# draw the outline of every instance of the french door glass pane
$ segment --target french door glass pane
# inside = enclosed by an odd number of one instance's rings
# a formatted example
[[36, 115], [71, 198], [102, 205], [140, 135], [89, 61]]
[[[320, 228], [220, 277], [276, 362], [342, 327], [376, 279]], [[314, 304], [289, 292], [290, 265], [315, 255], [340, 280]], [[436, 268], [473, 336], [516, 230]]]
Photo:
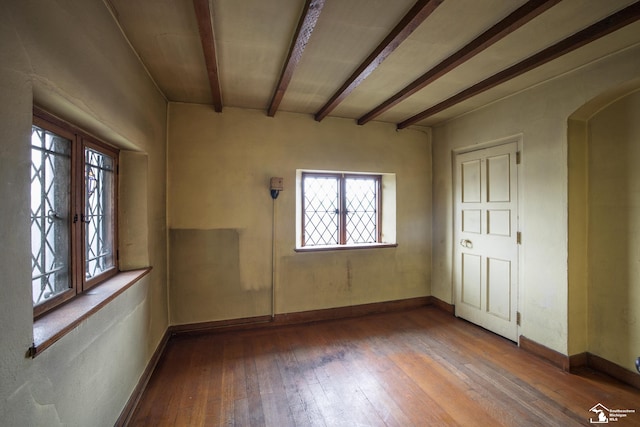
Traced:
[[345, 181], [345, 204], [347, 213], [346, 218], [346, 230], [347, 244], [370, 243], [375, 243], [377, 239], [377, 181], [373, 178], [347, 178]]
[[304, 246], [331, 245], [339, 244], [339, 178], [330, 176], [305, 176], [303, 180], [304, 214]]
[[85, 210], [84, 214], [85, 230], [85, 276], [88, 280], [114, 267], [115, 263], [113, 235], [113, 227], [114, 159], [105, 154], [90, 148], [85, 148]]
[[33, 306], [37, 305], [71, 288], [70, 263], [70, 211], [71, 141], [33, 125], [31, 137], [31, 204], [30, 208], [32, 287]]

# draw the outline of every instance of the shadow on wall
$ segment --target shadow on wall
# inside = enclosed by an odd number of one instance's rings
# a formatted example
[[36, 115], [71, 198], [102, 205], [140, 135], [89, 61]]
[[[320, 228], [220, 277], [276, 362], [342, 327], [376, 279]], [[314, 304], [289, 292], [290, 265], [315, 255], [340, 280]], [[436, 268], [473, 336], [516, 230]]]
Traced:
[[569, 260], [570, 320], [569, 324], [570, 354], [589, 352], [630, 370], [635, 370], [635, 359], [640, 352], [640, 170], [640, 143], [640, 124], [637, 119], [640, 113], [640, 79], [593, 99], [571, 116], [569, 124]]

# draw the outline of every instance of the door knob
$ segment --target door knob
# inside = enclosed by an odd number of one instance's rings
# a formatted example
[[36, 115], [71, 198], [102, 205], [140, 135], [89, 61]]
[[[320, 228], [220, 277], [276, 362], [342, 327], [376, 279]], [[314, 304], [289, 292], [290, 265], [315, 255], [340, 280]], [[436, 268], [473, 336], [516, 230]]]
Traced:
[[467, 239], [462, 239], [460, 242], [460, 244], [462, 247], [469, 248], [469, 249], [473, 248], [473, 242]]

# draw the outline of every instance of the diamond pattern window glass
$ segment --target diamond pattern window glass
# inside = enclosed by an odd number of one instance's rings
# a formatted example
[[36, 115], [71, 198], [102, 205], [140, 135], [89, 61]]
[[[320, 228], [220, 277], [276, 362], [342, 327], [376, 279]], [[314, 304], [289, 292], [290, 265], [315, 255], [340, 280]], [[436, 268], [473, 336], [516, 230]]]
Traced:
[[378, 235], [377, 231], [378, 225], [378, 180], [374, 177], [349, 177], [345, 179], [346, 239], [346, 244], [374, 243], [378, 241]]
[[32, 288], [33, 304], [36, 305], [59, 295], [69, 289], [71, 284], [70, 245], [70, 225], [69, 220], [71, 193], [71, 155], [72, 141], [33, 125], [31, 139], [31, 242]]
[[373, 243], [380, 242], [379, 224], [380, 218], [380, 185], [381, 177], [376, 175], [338, 174], [330, 173], [306, 173], [302, 174], [302, 225], [303, 229], [302, 238], [302, 247], [319, 246], [350, 245]]
[[81, 131], [36, 108], [31, 136], [31, 253], [32, 279], [31, 283], [34, 314], [37, 317], [67, 300], [76, 296], [117, 273], [116, 188], [118, 151], [84, 135]]
[[329, 175], [305, 175], [303, 182], [304, 224], [304, 241], [306, 246], [329, 245], [334, 245], [339, 244], [339, 197], [340, 181], [338, 177]]
[[84, 215], [85, 231], [85, 279], [91, 279], [114, 267], [113, 226], [111, 215], [113, 211], [114, 171], [114, 159], [92, 148], [85, 148], [85, 211]]

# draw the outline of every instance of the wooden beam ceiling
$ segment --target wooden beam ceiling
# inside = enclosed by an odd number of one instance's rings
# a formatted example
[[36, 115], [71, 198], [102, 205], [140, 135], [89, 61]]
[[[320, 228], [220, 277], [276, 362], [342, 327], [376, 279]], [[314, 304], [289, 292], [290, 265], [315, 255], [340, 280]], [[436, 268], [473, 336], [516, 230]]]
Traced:
[[492, 76], [421, 112], [398, 124], [397, 128], [402, 129], [407, 127], [472, 97], [559, 57], [611, 33], [640, 19], [640, 2], [636, 2], [561, 41]]
[[215, 37], [213, 29], [213, 24], [209, 4], [209, 0], [193, 0], [194, 7], [202, 45], [213, 101], [214, 109], [217, 112], [222, 112], [222, 98], [219, 79], [215, 43]]
[[300, 19], [280, 77], [274, 94], [268, 109], [268, 116], [273, 117], [276, 113], [306, 46], [316, 25], [326, 0], [307, 0]]
[[445, 0], [418, 0], [415, 4], [396, 26], [354, 72], [343, 84], [324, 106], [315, 114], [315, 120], [320, 121], [324, 118], [376, 69], [429, 15]]
[[512, 13], [456, 52], [425, 73], [400, 91], [357, 120], [358, 124], [362, 125], [370, 121], [428, 85], [508, 35], [550, 8], [562, 0], [530, 0]]

